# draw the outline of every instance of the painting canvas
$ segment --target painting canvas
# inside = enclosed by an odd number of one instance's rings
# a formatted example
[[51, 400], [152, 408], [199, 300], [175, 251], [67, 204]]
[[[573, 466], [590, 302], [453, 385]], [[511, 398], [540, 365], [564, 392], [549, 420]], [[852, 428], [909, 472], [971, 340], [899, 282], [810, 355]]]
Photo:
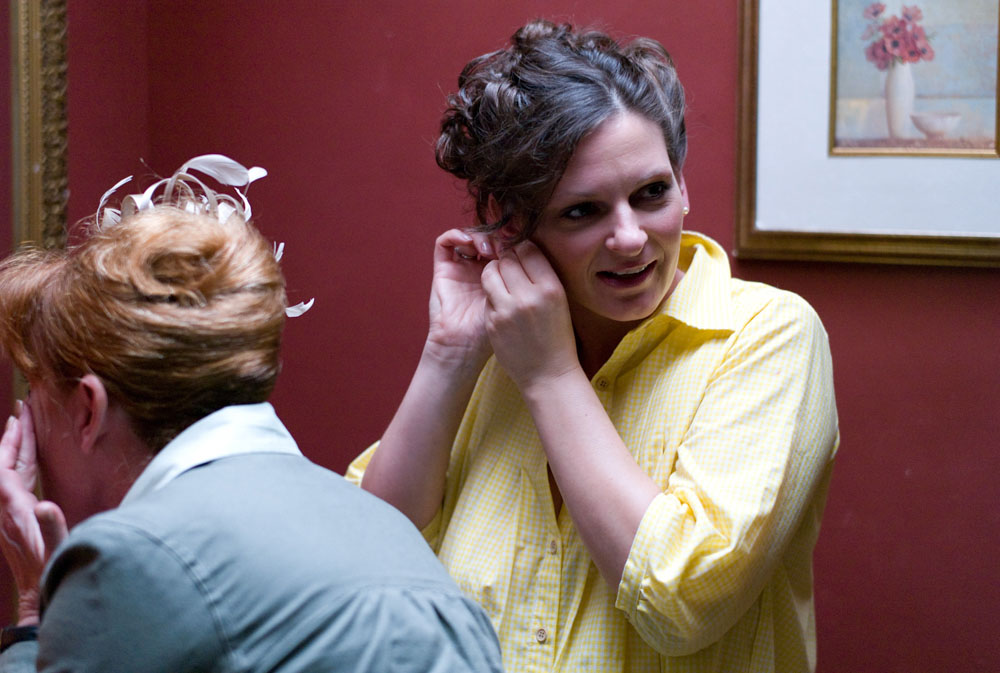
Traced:
[[854, 0], [838, 0], [834, 3], [830, 148], [832, 154], [922, 154], [998, 157], [998, 36], [1000, 32], [1000, 0], [915, 0], [912, 5]]

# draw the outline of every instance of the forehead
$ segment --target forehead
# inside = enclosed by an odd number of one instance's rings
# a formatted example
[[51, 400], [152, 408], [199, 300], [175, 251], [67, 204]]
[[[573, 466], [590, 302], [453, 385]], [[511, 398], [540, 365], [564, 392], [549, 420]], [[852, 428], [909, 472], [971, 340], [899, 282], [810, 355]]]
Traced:
[[609, 182], [623, 181], [627, 183], [645, 180], [655, 176], [673, 174], [662, 130], [656, 123], [645, 117], [632, 112], [624, 112], [608, 118], [580, 141], [572, 155], [563, 174], [554, 191], [553, 197], [579, 195], [607, 186]]

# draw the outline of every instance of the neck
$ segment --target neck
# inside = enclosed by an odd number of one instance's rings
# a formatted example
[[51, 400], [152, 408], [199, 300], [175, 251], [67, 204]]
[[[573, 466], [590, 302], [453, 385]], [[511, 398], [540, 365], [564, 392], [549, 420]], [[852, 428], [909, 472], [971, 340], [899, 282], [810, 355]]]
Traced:
[[95, 452], [95, 465], [103, 476], [101, 507], [105, 510], [116, 508], [155, 454], [134, 432], [127, 417], [121, 409], [117, 406], [108, 411], [112, 418], [100, 445]]
[[581, 366], [588, 378], [592, 378], [610, 358], [625, 335], [636, 326], [639, 322], [617, 322], [590, 315], [589, 319], [579, 320], [574, 316], [573, 323], [576, 336], [578, 356]]

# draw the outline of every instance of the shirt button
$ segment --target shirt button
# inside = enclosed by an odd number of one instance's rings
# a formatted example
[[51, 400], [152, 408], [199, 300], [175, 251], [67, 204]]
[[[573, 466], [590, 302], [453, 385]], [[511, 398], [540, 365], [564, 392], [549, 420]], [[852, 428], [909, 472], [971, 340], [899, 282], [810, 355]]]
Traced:
[[604, 390], [609, 387], [609, 380], [603, 377], [597, 380], [597, 385], [599, 389]]
[[554, 554], [558, 553], [558, 547], [557, 543], [554, 539], [550, 541], [549, 550], [549, 554]]
[[547, 631], [543, 628], [539, 628], [536, 632], [535, 637], [536, 635], [536, 640], [540, 643], [544, 643], [547, 639]]

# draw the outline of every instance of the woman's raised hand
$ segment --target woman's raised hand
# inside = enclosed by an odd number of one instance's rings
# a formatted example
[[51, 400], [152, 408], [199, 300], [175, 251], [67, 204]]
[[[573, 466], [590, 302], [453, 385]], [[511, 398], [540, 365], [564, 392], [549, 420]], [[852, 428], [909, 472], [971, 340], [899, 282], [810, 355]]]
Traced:
[[45, 564], [52, 552], [67, 535], [66, 519], [58, 506], [50, 502], [39, 502], [33, 491], [37, 476], [35, 438], [30, 411], [28, 405], [22, 405], [18, 417], [10, 416], [0, 441], [0, 548], [10, 567], [18, 589], [19, 625], [38, 623], [39, 613], [39, 583]]
[[482, 272], [482, 284], [487, 296], [486, 329], [494, 352], [500, 364], [522, 391], [533, 381], [546, 377], [556, 377], [580, 367], [565, 289], [541, 249], [529, 241], [524, 241], [502, 252], [498, 259], [490, 262]]
[[430, 326], [427, 347], [433, 349], [438, 357], [466, 361], [480, 368], [490, 354], [490, 345], [486, 335], [484, 323], [485, 294], [482, 287], [481, 277], [484, 266], [496, 257], [493, 244], [488, 235], [480, 233], [468, 233], [458, 229], [452, 229], [439, 236], [435, 243], [433, 279], [430, 300]]

